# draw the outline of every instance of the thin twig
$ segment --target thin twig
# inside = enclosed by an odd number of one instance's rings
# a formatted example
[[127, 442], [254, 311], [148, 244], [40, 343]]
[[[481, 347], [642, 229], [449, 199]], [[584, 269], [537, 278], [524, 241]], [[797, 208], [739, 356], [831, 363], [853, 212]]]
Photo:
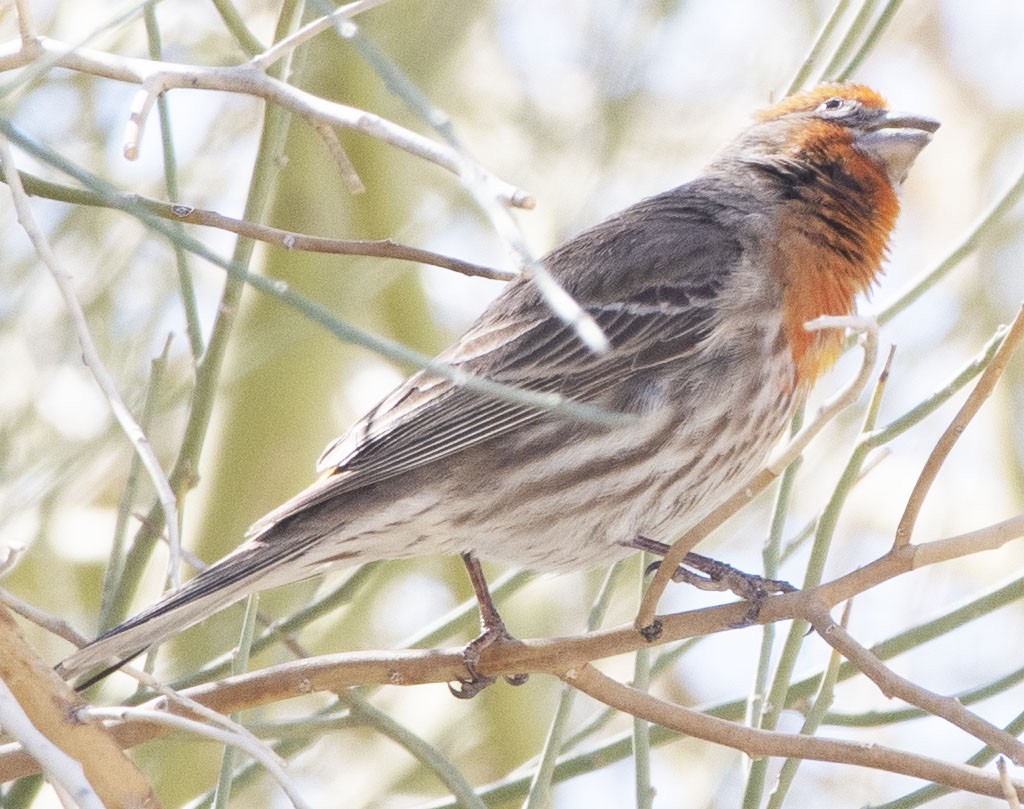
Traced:
[[[234, 279], [238, 279], [294, 308], [311, 321], [321, 326], [340, 340], [362, 346], [389, 358], [434, 373], [459, 387], [527, 407], [593, 423], [615, 426], [631, 423], [636, 417], [584, 402], [579, 402], [557, 393], [532, 391], [518, 386], [493, 381], [413, 350], [401, 343], [369, 333], [338, 319], [326, 307], [292, 291], [282, 282], [245, 271], [241, 262], [225, 260], [197, 240], [179, 234], [166, 223], [154, 217], [146, 211], [123, 201], [122, 196], [111, 190], [108, 183], [76, 166], [63, 162], [51, 150], [27, 137], [9, 121], [0, 116], [0, 131], [31, 154], [45, 161], [55, 161], [62, 171], [90, 185], [107, 198], [111, 205], [137, 218], [154, 231], [180, 243], [192, 252], [226, 271]], [[214, 349], [223, 350], [211, 335], [203, 366]], [[221, 311], [229, 311], [222, 305]]]
[[89, 641], [67, 622], [62, 619], [57, 618], [14, 595], [4, 588], [0, 588], [0, 602], [7, 606], [10, 610], [50, 633], [70, 642], [77, 648], [84, 646]]
[[23, 60], [32, 61], [40, 52], [53, 55], [57, 63], [72, 70], [142, 85], [134, 100], [125, 133], [124, 154], [129, 160], [137, 157], [147, 116], [160, 95], [177, 88], [213, 90], [255, 96], [279, 106], [319, 126], [340, 126], [358, 131], [455, 172], [490, 220], [519, 269], [533, 279], [552, 312], [575, 330], [581, 341], [596, 352], [605, 352], [611, 345], [595, 321], [560, 285], [543, 265], [535, 261], [506, 206], [533, 208], [534, 197], [500, 180], [466, 155], [448, 145], [433, 141], [372, 113], [327, 100], [301, 90], [268, 75], [250, 64], [234, 67], [209, 68], [121, 57], [85, 48], [70, 50], [61, 43], [41, 37], [5, 57], [0, 46], [0, 69]]
[[30, 195], [78, 205], [87, 205], [122, 210], [136, 206], [155, 216], [175, 222], [211, 227], [290, 250], [342, 255], [355, 255], [386, 258], [432, 265], [470, 276], [507, 281], [519, 277], [517, 272], [480, 265], [431, 251], [399, 243], [390, 239], [376, 240], [348, 240], [311, 236], [268, 226], [250, 220], [233, 218], [214, 211], [137, 195], [115, 194], [111, 196], [47, 181], [27, 172], [21, 172], [24, 189]]
[[1009, 809], [1020, 809], [1021, 806], [1019, 798], [1015, 790], [1007, 769], [1004, 757], [999, 757], [996, 761], [997, 769], [1003, 791], [1003, 797], [1006, 799]]
[[74, 759], [37, 730], [31, 720], [21, 708], [14, 695], [2, 680], [0, 680], [0, 724], [6, 733], [18, 741], [22, 746], [40, 765], [47, 779], [56, 787], [63, 789], [74, 800], [72, 805], [83, 809], [104, 809], [104, 805], [86, 776], [81, 762]]
[[261, 70], [265, 70], [299, 46], [332, 27], [342, 25], [356, 15], [382, 5], [390, 0], [358, 0], [340, 7], [331, 13], [312, 21], [250, 60], [251, 65]]
[[516, 278], [518, 273], [473, 263], [431, 251], [399, 243], [389, 239], [377, 240], [347, 240], [305, 235], [230, 217], [211, 211], [173, 206], [177, 211], [176, 217], [187, 223], [217, 228], [271, 244], [275, 244], [290, 250], [342, 255], [351, 255], [386, 258], [430, 265], [454, 271], [467, 276], [506, 281]]
[[[348, 653], [283, 664], [221, 682], [189, 689], [184, 695], [221, 712], [230, 712], [317, 691], [336, 691], [349, 685], [376, 683], [396, 685], [446, 681], [465, 672], [461, 649], [375, 653]], [[763, 623], [806, 615], [808, 598], [830, 606], [919, 566], [993, 547], [1024, 534], [1024, 515], [984, 530], [931, 543], [947, 550], [937, 554], [921, 554], [928, 546], [907, 546], [835, 581], [806, 592], [797, 592], [767, 599], [756, 621]], [[633, 651], [645, 644], [630, 625], [572, 638], [524, 641], [518, 644], [496, 645], [483, 653], [479, 669], [486, 674], [530, 672], [563, 675], [568, 669], [580, 667], [592, 660]], [[749, 614], [747, 604], [734, 604], [662, 617], [663, 632], [660, 643], [729, 629]], [[32, 760], [7, 748], [0, 752], [0, 781], [35, 772]], [[110, 727], [110, 731], [126, 748], [162, 734], [154, 725]]]
[[[349, 686], [371, 684], [409, 685], [446, 682], [465, 674], [462, 647], [454, 649], [340, 653], [274, 665], [265, 669], [187, 689], [183, 695], [224, 714], [318, 691], [336, 692]], [[819, 605], [829, 608], [895, 577], [924, 566], [992, 549], [1024, 536], [1024, 514], [971, 533], [942, 539], [923, 545], [910, 545], [884, 556], [844, 576], [813, 589], [775, 596], [764, 601], [755, 622], [762, 623], [803, 618]], [[595, 660], [632, 652], [647, 645], [631, 624], [572, 637], [524, 640], [516, 643], [496, 644], [483, 651], [478, 667], [482, 673], [493, 676], [503, 673], [543, 673], [559, 676]], [[652, 643], [660, 644], [732, 629], [742, 620], [749, 620], [749, 604], [737, 603], [661, 616], [662, 636]], [[0, 781], [32, 772], [31, 763], [5, 751], [0, 757]], [[131, 746], [161, 734], [155, 729], [139, 725], [131, 729], [110, 728], [122, 745]]]
[[35, 37], [35, 31], [28, 5], [27, 0], [15, 0], [19, 33], [22, 43], [26, 44], [31, 42]]
[[[979, 794], [1003, 797], [1000, 779], [977, 768], [943, 762], [935, 759], [874, 744], [868, 745], [834, 739], [787, 734], [748, 728], [686, 709], [614, 681], [589, 664], [566, 673], [565, 681], [602, 703], [677, 731], [739, 750], [752, 757], [778, 756], [857, 765], [911, 776]], [[1012, 784], [1018, 794], [1024, 795], [1024, 782]]]
[[319, 135], [324, 142], [328, 152], [338, 169], [340, 175], [350, 194], [357, 195], [364, 193], [366, 189], [345, 149], [333, 128], [326, 124], [314, 120], [309, 122], [314, 131]]
[[1024, 335], [1024, 306], [1022, 306], [992, 360], [983, 373], [966, 401], [942, 435], [930, 454], [912, 491], [896, 531], [893, 548], [899, 548], [909, 543], [916, 520], [929, 490], [949, 453], [990, 394], [1006, 367], [1012, 354]]
[[211, 726], [195, 720], [158, 710], [147, 708], [124, 707], [108, 708], [85, 706], [77, 711], [80, 717], [99, 720], [114, 720], [126, 723], [134, 722], [166, 725], [177, 730], [184, 730], [205, 738], [241, 749], [260, 762], [275, 779], [294, 805], [300, 809], [312, 809], [302, 796], [297, 786], [285, 772], [276, 755], [268, 752], [267, 746], [258, 741], [254, 744], [251, 737]]
[[873, 654], [854, 639], [847, 630], [833, 620], [827, 608], [809, 599], [805, 602], [809, 608], [803, 617], [823, 640], [838, 651], [877, 686], [886, 697], [901, 699], [951, 723], [1005, 755], [1018, 764], [1024, 762], [1024, 744], [1007, 732], [987, 722], [965, 708], [958, 700], [936, 694], [898, 675], [886, 666]]
[[175, 497], [167, 478], [147, 438], [118, 392], [115, 381], [105, 366], [93, 341], [86, 318], [74, 290], [70, 273], [64, 269], [37, 225], [27, 196], [24, 191], [8, 140], [0, 135], [0, 159], [19, 222], [33, 245], [40, 260], [52, 275], [62, 295], [82, 350], [82, 358], [108, 402], [121, 427], [147, 471], [157, 493], [163, 510], [170, 551], [170, 577], [176, 588], [180, 583], [180, 540]]
[[[0, 44], [0, 72], [29, 64], [45, 56], [50, 57], [57, 65], [74, 71], [139, 85], [140, 89], [132, 106], [124, 147], [126, 155], [137, 156], [145, 121], [158, 95], [173, 89], [213, 90], [262, 98], [306, 119], [315, 119], [327, 124], [355, 130], [433, 163], [461, 177], [467, 171], [466, 158], [451, 148], [369, 112], [326, 100], [281, 81], [249, 65], [221, 67], [202, 67], [116, 55], [89, 48], [71, 46], [63, 42], [45, 37], [38, 37], [25, 45], [20, 42]], [[530, 194], [492, 175], [482, 167], [476, 165], [473, 170], [485, 179], [483, 185], [499, 200], [513, 207], [532, 208], [536, 202]]]
[[76, 773], [80, 767], [91, 789], [98, 795], [102, 806], [159, 807], [148, 780], [124, 754], [117, 741], [98, 724], [73, 721], [72, 712], [83, 702], [30, 647], [9, 612], [0, 606], [0, 684], [8, 698], [1, 723], [5, 731], [14, 731], [27, 722], [28, 743], [40, 747], [31, 755], [41, 755], [41, 759], [32, 758], [16, 745], [22, 755], [34, 762], [34, 767], [54, 765], [54, 778], [61, 781], [69, 772], [52, 757], [60, 756], [45, 743], [46, 739], [70, 758]]

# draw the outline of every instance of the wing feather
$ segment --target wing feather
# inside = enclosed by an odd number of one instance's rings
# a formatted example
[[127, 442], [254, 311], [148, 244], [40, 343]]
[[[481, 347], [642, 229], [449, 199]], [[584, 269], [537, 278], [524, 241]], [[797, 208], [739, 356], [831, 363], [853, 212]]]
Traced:
[[[438, 358], [467, 372], [540, 393], [557, 393], [572, 400], [614, 407], [624, 399], [616, 394], [649, 377], [644, 374], [659, 365], [684, 362], [714, 330], [716, 307], [708, 305], [720, 292], [740, 250], [734, 234], [728, 234], [694, 195], [699, 189], [685, 187], [644, 201], [567, 243], [544, 259], [551, 270], [597, 322], [611, 342], [612, 350], [596, 355], [581, 343], [572, 329], [551, 315], [528, 280], [514, 281], [468, 333]], [[318, 463], [321, 479], [254, 525], [249, 535], [259, 534], [283, 518], [342, 493], [378, 483], [551, 416], [546, 411], [472, 392], [426, 370], [413, 375], [324, 451]], [[615, 272], [631, 271], [629, 293], [619, 297], [605, 287], [611, 262], [619, 265]]]

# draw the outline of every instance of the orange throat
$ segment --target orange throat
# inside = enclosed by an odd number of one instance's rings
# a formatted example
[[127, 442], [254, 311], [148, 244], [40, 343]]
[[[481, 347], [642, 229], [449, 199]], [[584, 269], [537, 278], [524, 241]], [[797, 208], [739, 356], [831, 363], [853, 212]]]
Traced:
[[830, 368], [841, 352], [844, 334], [842, 329], [807, 330], [804, 324], [822, 316], [847, 316], [855, 313], [857, 296], [866, 293], [880, 275], [888, 234], [897, 214], [894, 194], [891, 216], [878, 216], [877, 231], [859, 242], [856, 251], [828, 239], [808, 238], [813, 234], [801, 233], [793, 237], [804, 243], [787, 249], [786, 239], [781, 241], [779, 259], [783, 281], [783, 308], [784, 328], [796, 370], [798, 386], [809, 386], [821, 374]]
[[866, 293], [882, 272], [881, 266], [899, 209], [897, 194], [879, 168], [851, 148], [843, 162], [843, 170], [856, 181], [860, 192], [855, 199], [837, 189], [821, 188], [788, 205], [778, 221], [779, 238], [775, 245], [775, 268], [782, 285], [784, 327], [796, 369], [798, 386], [809, 385], [838, 359], [843, 341], [842, 329], [807, 331], [803, 324], [825, 315], [844, 316], [855, 313], [857, 296]]

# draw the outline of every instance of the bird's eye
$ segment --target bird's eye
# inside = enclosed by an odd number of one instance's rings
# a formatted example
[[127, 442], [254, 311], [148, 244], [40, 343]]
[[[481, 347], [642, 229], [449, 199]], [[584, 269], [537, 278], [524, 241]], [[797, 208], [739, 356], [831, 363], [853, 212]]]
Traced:
[[825, 113], [832, 117], [846, 116], [854, 112], [861, 107], [860, 102], [854, 99], [839, 97], [830, 97], [819, 104], [817, 111], [820, 113]]

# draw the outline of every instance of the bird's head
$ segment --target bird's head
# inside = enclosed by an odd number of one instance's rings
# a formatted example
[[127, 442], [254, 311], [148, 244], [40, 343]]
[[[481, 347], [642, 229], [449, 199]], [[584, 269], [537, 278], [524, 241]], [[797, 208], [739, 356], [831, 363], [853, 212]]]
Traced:
[[905, 179], [912, 163], [940, 125], [938, 121], [921, 115], [892, 111], [879, 93], [863, 85], [847, 84], [823, 84], [809, 91], [791, 96], [757, 114], [757, 123], [749, 131], [755, 134], [775, 131], [776, 137], [781, 136], [783, 150], [793, 157], [815, 159], [831, 147], [834, 153], [841, 153], [842, 147], [850, 146], [876, 164], [884, 172], [891, 186], [898, 188]]
[[856, 296], [867, 291], [881, 273], [881, 264], [899, 209], [898, 191], [918, 153], [927, 145], [940, 123], [927, 117], [891, 111], [882, 95], [863, 85], [825, 84], [786, 98], [756, 115], [756, 119], [712, 164], [711, 171], [745, 188], [760, 217], [769, 223], [765, 231], [773, 233], [772, 270], [782, 282], [787, 329], [802, 381], [810, 381], [837, 357], [841, 341], [838, 333], [807, 334], [802, 324], [822, 315], [846, 315], [854, 311]]

